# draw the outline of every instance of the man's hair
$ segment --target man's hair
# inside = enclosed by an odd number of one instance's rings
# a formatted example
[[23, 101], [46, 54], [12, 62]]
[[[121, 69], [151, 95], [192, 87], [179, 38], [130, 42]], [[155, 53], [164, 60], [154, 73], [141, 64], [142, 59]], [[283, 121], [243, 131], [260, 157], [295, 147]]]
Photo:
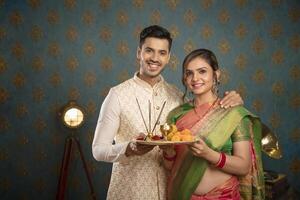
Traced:
[[142, 46], [144, 43], [146, 39], [146, 38], [151, 37], [162, 39], [167, 39], [169, 44], [169, 51], [170, 51], [172, 44], [172, 40], [170, 32], [166, 29], [157, 25], [154, 25], [147, 27], [141, 31], [140, 36], [140, 42], [139, 47], [142, 48]]

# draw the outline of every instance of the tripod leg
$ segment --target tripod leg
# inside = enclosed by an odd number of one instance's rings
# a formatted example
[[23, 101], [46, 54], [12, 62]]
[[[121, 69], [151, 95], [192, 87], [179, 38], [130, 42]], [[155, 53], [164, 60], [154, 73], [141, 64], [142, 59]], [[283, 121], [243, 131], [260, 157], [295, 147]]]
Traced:
[[72, 149], [72, 139], [68, 138], [67, 138], [65, 142], [64, 153], [61, 167], [60, 172], [60, 176], [58, 185], [58, 189], [56, 197], [57, 200], [63, 200], [64, 198], [65, 191], [67, 182], [67, 178], [69, 169], [69, 166]]
[[96, 200], [96, 197], [93, 187], [90, 175], [88, 171], [87, 165], [85, 160], [84, 157], [81, 147], [80, 143], [79, 142], [76, 138], [73, 138], [75, 141], [77, 145], [80, 155], [83, 165], [88, 181], [88, 182], [90, 189], [91, 195], [93, 200]]

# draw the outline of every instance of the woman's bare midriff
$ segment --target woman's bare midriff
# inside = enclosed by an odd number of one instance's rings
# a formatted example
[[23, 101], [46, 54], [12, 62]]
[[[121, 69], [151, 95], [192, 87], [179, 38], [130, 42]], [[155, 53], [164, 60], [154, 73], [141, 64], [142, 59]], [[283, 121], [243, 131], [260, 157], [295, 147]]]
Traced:
[[194, 193], [194, 194], [199, 195], [203, 195], [209, 192], [216, 187], [220, 185], [230, 179], [233, 176], [230, 174], [228, 174], [212, 166], [208, 166], [208, 167], [205, 172], [201, 181], [197, 187]]

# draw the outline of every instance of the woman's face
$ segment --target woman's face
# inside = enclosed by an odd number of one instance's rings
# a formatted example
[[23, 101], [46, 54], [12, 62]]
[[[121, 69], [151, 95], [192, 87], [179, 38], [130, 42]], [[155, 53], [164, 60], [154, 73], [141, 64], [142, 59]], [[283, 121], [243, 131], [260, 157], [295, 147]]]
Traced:
[[196, 57], [187, 64], [185, 70], [185, 83], [188, 89], [193, 92], [194, 95], [200, 95], [210, 93], [212, 93], [212, 90], [214, 82], [214, 72], [211, 66], [203, 59], [199, 57]]

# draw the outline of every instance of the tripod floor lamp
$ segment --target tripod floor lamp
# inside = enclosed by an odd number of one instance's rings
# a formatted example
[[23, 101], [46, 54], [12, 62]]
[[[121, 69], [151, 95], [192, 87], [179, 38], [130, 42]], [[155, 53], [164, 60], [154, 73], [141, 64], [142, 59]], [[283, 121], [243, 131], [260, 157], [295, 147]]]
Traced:
[[72, 133], [68, 138], [66, 138], [63, 157], [61, 165], [57, 192], [56, 197], [57, 200], [61, 200], [65, 199], [65, 194], [67, 186], [67, 180], [69, 172], [71, 156], [75, 146], [79, 152], [80, 156], [83, 166], [88, 182], [92, 199], [96, 199], [91, 179], [80, 143], [78, 139], [74, 136], [74, 132], [83, 124], [85, 117], [84, 111], [81, 107], [77, 105], [75, 101], [70, 101], [67, 105], [63, 107], [62, 111], [59, 113], [60, 119], [67, 128], [71, 129]]

